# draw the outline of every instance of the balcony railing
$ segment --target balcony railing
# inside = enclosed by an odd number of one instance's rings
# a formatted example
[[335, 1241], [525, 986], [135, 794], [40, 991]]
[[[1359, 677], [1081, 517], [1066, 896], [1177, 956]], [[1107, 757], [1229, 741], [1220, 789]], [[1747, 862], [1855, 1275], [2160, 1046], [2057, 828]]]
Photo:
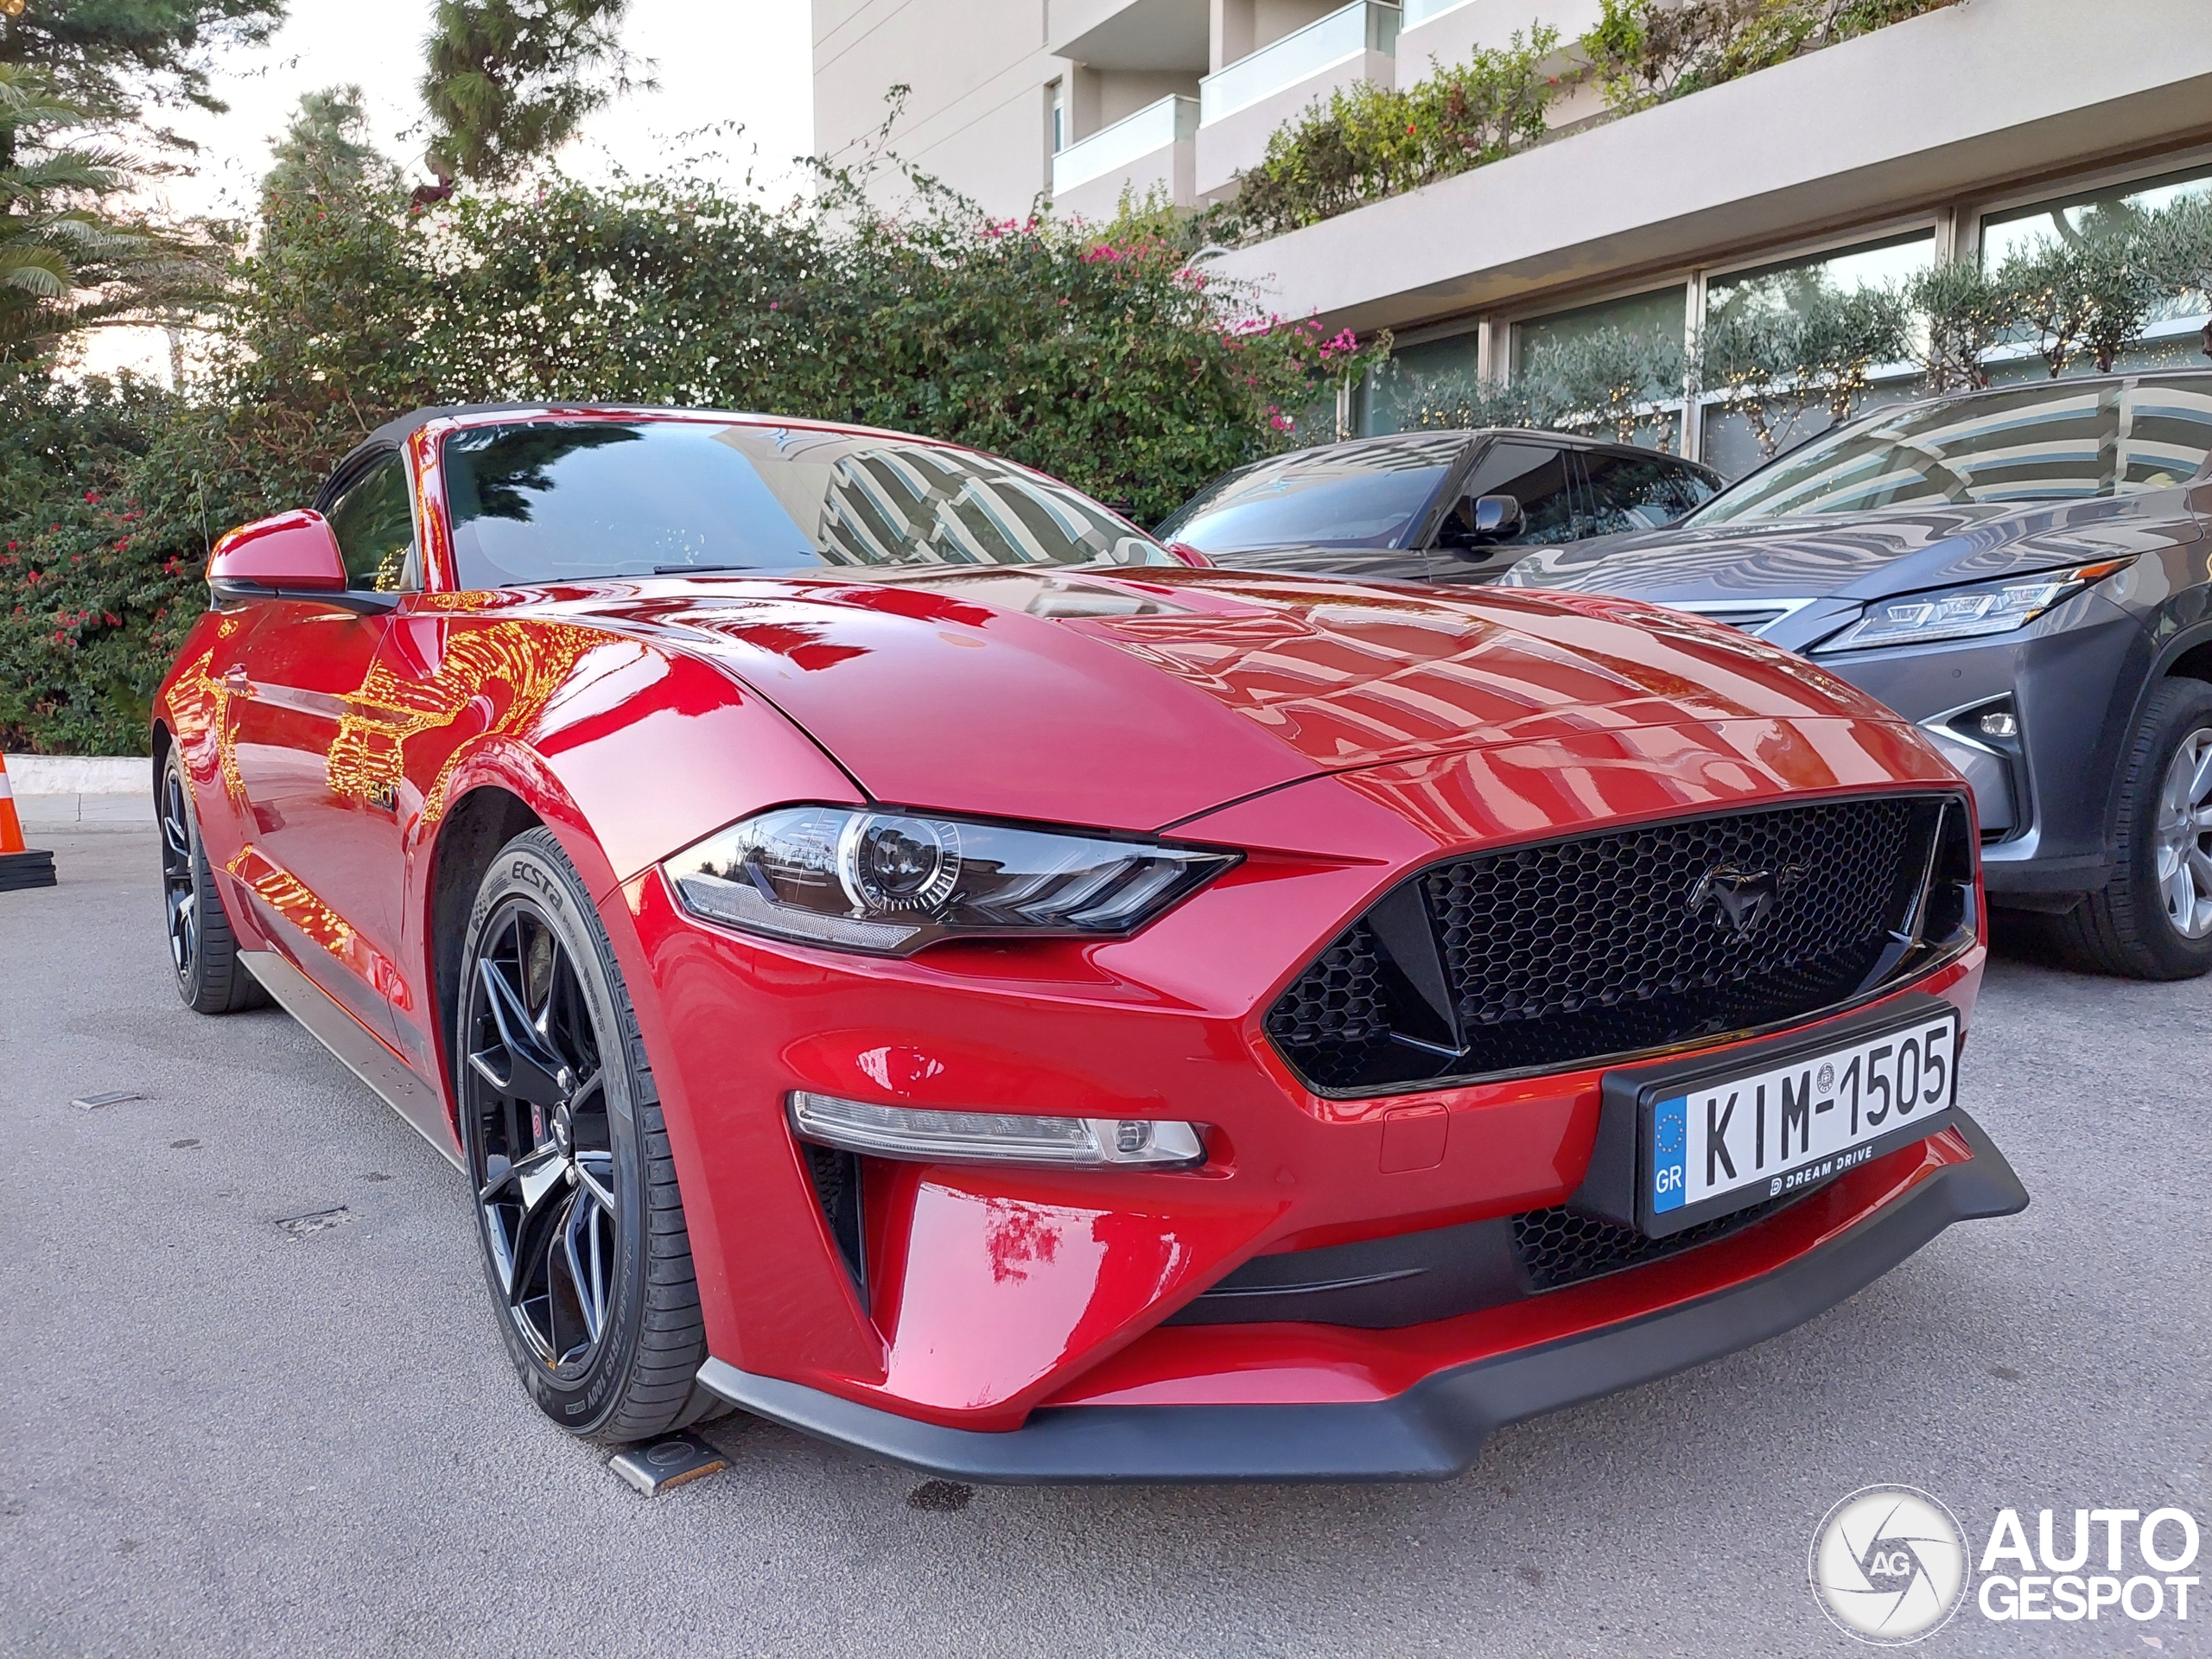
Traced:
[[1469, 3], [1469, 0], [1403, 0], [1404, 27], [1411, 29], [1463, 4]]
[[1198, 99], [1171, 94], [1058, 151], [1052, 160], [1052, 190], [1056, 196], [1077, 186], [1127, 168], [1144, 157], [1194, 137], [1200, 117]]
[[1200, 81], [1200, 123], [1212, 123], [1369, 52], [1393, 54], [1402, 16], [1401, 6], [1381, 0], [1357, 0], [1227, 66]]

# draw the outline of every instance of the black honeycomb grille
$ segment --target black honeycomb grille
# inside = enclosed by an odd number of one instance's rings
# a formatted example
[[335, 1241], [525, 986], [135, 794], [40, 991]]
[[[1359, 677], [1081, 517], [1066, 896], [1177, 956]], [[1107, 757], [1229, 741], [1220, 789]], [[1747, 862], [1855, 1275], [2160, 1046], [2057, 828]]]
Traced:
[[1794, 1194], [1723, 1216], [1664, 1237], [1652, 1238], [1637, 1230], [1558, 1207], [1516, 1214], [1512, 1218], [1512, 1248], [1532, 1290], [1539, 1292], [1560, 1288], [1670, 1256], [1751, 1226], [1801, 1196]]
[[1269, 1016], [1268, 1029], [1279, 1042], [1310, 1049], [1332, 1046], [1355, 1052], [1389, 1041], [1391, 1031], [1390, 1003], [1382, 984], [1383, 962], [1370, 929], [1361, 920], [1345, 931], [1280, 999]]
[[[1395, 892], [1340, 935], [1273, 1006], [1266, 1027], [1281, 1052], [1313, 1087], [1338, 1092], [1583, 1064], [1806, 1017], [1847, 1001], [1909, 964], [1897, 934], [1943, 907], [1920, 899], [1931, 838], [1947, 833], [1940, 801], [1892, 797], [1729, 814], [1478, 855], [1431, 868]], [[1728, 926], [1707, 880], [1716, 872], [1774, 875], [1780, 889], [1750, 928]], [[1955, 930], [1967, 913], [1955, 906], [1940, 918]], [[1951, 839], [1964, 837], [1965, 816], [1954, 810]], [[1970, 892], [1972, 852], [1957, 851]]]

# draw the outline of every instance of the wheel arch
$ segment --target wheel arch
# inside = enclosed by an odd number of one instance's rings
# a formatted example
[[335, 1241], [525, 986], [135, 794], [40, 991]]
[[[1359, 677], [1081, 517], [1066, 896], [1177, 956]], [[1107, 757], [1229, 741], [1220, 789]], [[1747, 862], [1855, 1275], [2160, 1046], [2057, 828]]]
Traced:
[[456, 799], [439, 825], [431, 848], [426, 906], [426, 939], [434, 1039], [448, 1064], [459, 988], [461, 955], [470, 907], [499, 849], [517, 836], [545, 822], [518, 793], [499, 784], [485, 783]]
[[[2212, 613], [2177, 627], [2162, 641], [2156, 638], [2156, 619], [2147, 619], [2152, 647], [2148, 671], [2126, 702], [2126, 723], [2107, 728], [2107, 744], [2117, 755], [2140, 726], [2152, 698], [2170, 678], [2189, 678], [2212, 683]], [[2108, 856], [2116, 844], [2119, 811], [2119, 774], [2116, 761], [2100, 814], [2101, 844]], [[2212, 608], [2212, 592], [2208, 593], [2204, 604]]]
[[2212, 623], [2208, 623], [2182, 637], [2166, 656], [2158, 671], [2158, 678], [2183, 677], [2212, 682]]

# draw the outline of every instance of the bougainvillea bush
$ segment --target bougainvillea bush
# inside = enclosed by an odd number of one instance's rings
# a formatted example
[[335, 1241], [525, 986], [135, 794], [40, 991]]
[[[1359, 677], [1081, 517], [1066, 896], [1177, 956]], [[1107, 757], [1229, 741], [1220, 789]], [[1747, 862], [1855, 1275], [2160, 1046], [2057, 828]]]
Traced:
[[382, 420], [423, 404], [550, 398], [703, 405], [880, 424], [975, 444], [1058, 474], [1150, 523], [1221, 470], [1310, 437], [1300, 416], [1387, 349], [1255, 312], [1186, 263], [1187, 243], [1167, 218], [1133, 212], [1105, 227], [995, 220], [918, 180], [896, 218], [868, 210], [861, 180], [830, 174], [810, 199], [780, 209], [705, 182], [651, 179], [594, 188], [556, 176], [522, 190], [421, 204], [362, 143], [349, 106], [326, 99], [302, 116], [266, 184], [257, 232], [213, 321], [211, 365], [178, 395], [139, 385], [70, 385], [30, 372], [0, 385], [0, 746], [125, 753], [143, 748], [148, 697], [204, 595], [209, 543], [232, 525], [304, 499], [329, 464]]

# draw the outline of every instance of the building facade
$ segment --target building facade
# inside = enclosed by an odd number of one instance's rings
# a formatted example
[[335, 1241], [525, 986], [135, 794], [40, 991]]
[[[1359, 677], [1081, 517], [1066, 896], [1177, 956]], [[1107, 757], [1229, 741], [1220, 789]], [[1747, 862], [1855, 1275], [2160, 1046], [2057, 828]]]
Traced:
[[[1211, 258], [1211, 266], [1284, 314], [1395, 335], [1401, 372], [1347, 399], [1339, 418], [1361, 431], [1395, 430], [1407, 375], [1509, 379], [1543, 346], [1609, 325], [1688, 341], [1720, 307], [1789, 303], [1791, 293], [1898, 283], [1937, 261], [1996, 260], [2034, 237], [2075, 234], [2095, 214], [2212, 193], [2212, 5], [2206, 0], [1967, 0], [1653, 108], [1608, 120], [1593, 88], [1554, 100], [1549, 139], [1506, 159]], [[883, 125], [892, 84], [912, 88], [889, 134], [892, 149], [1004, 215], [1046, 200], [1056, 213], [1110, 218], [1125, 192], [1163, 191], [1186, 207], [1230, 196], [1274, 130], [1336, 87], [1362, 79], [1399, 86], [1541, 23], [1570, 43], [1598, 19], [1599, 0], [814, 0], [817, 143], [835, 153]], [[1732, 475], [1760, 459], [1743, 423], [1686, 398], [1656, 430]], [[2164, 306], [2126, 361], [2204, 363], [2203, 306]], [[1901, 393], [1910, 371], [1900, 364], [1875, 385]]]

